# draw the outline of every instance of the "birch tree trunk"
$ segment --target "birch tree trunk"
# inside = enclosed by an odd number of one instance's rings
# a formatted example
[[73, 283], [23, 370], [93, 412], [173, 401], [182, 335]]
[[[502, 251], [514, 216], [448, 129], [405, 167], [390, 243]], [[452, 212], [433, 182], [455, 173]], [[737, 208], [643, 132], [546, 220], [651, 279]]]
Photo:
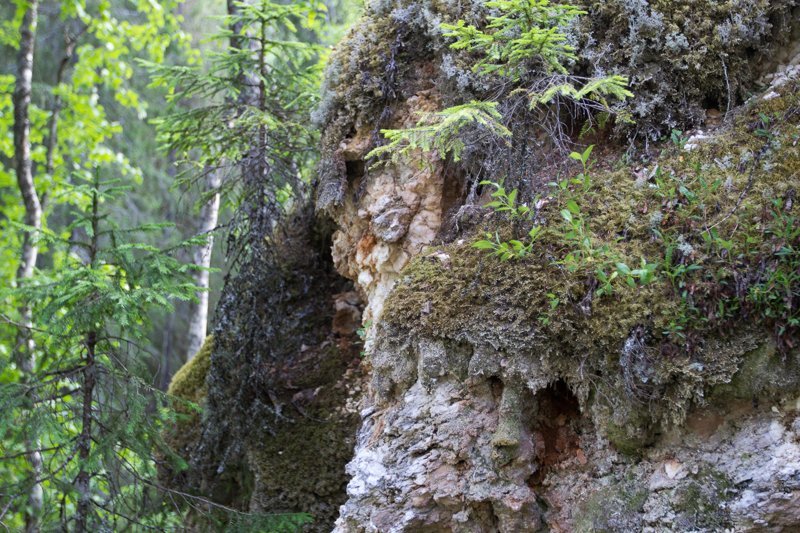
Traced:
[[207, 334], [207, 326], [209, 311], [209, 273], [207, 269], [210, 267], [213, 244], [213, 236], [211, 232], [217, 227], [220, 202], [219, 188], [221, 184], [220, 172], [211, 169], [207, 177], [206, 194], [212, 194], [209, 199], [202, 207], [200, 211], [200, 224], [197, 233], [208, 235], [207, 243], [195, 250], [193, 262], [204, 268], [194, 274], [196, 284], [204, 290], [198, 293], [198, 302], [192, 305], [188, 328], [186, 361], [190, 360], [201, 348]]
[[[25, 206], [24, 223], [35, 230], [41, 229], [42, 210], [40, 201], [34, 185], [31, 152], [29, 106], [30, 108], [34, 50], [38, 16], [38, 0], [30, 0], [20, 26], [20, 43], [17, 64], [17, 75], [13, 97], [14, 115], [14, 160], [18, 186]], [[25, 515], [25, 532], [38, 532], [40, 528], [40, 518], [43, 502], [42, 486], [39, 480], [42, 470], [42, 460], [37, 437], [31, 430], [26, 440], [27, 457], [31, 470], [31, 476], [33, 483], [28, 492], [28, 504]], [[25, 379], [29, 380], [35, 369], [35, 345], [31, 334], [32, 324], [31, 310], [26, 306], [20, 309], [20, 320], [21, 326], [18, 332], [16, 346], [16, 357]], [[17, 283], [23, 283], [33, 275], [38, 254], [38, 247], [34, 233], [24, 232], [20, 262], [17, 272]]]

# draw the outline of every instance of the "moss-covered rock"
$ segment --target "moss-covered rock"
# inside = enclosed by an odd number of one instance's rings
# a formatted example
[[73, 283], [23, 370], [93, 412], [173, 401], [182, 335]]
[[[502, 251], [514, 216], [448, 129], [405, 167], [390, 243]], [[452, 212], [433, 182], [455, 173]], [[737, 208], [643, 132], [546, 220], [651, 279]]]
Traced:
[[593, 493], [584, 501], [576, 513], [575, 526], [576, 531], [582, 533], [614, 531], [635, 531], [642, 528], [642, 509], [648, 497], [648, 490], [643, 484], [634, 480], [626, 480], [619, 483]]
[[[502, 376], [525, 382], [535, 391], [543, 380], [565, 379], [606, 436], [628, 454], [650, 443], [663, 425], [681, 423], [690, 407], [703, 402], [714, 387], [731, 389], [737, 395], [797, 387], [800, 383], [792, 349], [800, 340], [795, 326], [800, 308], [797, 304], [798, 233], [785, 227], [794, 223], [794, 195], [800, 184], [800, 92], [795, 81], [767, 99], [755, 99], [724, 129], [690, 149], [671, 145], [647, 168], [620, 165], [600, 154], [588, 191], [574, 185], [541, 197], [534, 223], [544, 227], [530, 257], [504, 262], [472, 246], [476, 235], [417, 257], [386, 302], [375, 375], [381, 390], [394, 390], [386, 381], [406, 382], [384, 353], [398, 353], [394, 339], [437, 338], [473, 346], [476, 354], [492, 350], [503, 365]], [[504, 240], [522, 238], [530, 227], [490, 218], [484, 228]], [[622, 262], [632, 270], [643, 264], [652, 266], [652, 280], [643, 281], [618, 266]], [[578, 229], [561, 212], [571, 204], [571, 220], [579, 218]], [[761, 372], [768, 360], [775, 371]], [[777, 341], [783, 355], [774, 355]], [[602, 277], [617, 276], [605, 285]]]
[[201, 403], [205, 396], [206, 392], [206, 379], [210, 365], [211, 354], [213, 350], [213, 336], [208, 336], [199, 351], [176, 372], [171, 381], [167, 391], [168, 394], [182, 400], [197, 404]]
[[730, 512], [726, 504], [731, 498], [733, 491], [733, 481], [723, 473], [708, 468], [701, 471], [688, 483], [676, 490], [674, 507], [677, 515], [676, 520], [676, 526], [682, 530], [705, 531], [720, 531], [732, 526]]
[[212, 336], [207, 336], [200, 350], [175, 373], [166, 392], [171, 398], [176, 417], [175, 424], [164, 431], [164, 439], [174, 456], [170, 463], [163, 463], [159, 473], [161, 478], [169, 485], [184, 490], [189, 489], [187, 461], [199, 441], [201, 430], [201, 415], [207, 390], [206, 383], [214, 341]]
[[631, 88], [635, 95], [629, 106], [637, 126], [656, 138], [669, 127], [684, 128], [706, 124], [708, 110], [730, 110], [750, 96], [762, 74], [774, 71], [784, 60], [780, 47], [789, 45], [799, 28], [797, 1], [737, 0], [721, 2], [710, 0], [632, 0], [615, 0], [601, 2], [582, 1], [589, 14], [581, 20], [580, 58], [587, 63], [631, 76]]
[[[440, 25], [460, 20], [482, 27], [492, 11], [483, 1], [420, 0], [376, 1], [367, 2], [365, 15], [332, 53], [325, 80], [322, 101], [314, 117], [324, 130], [317, 205], [328, 210], [340, 206], [355, 184], [348, 181], [348, 161], [360, 160], [380, 142], [380, 129], [396, 127], [405, 103], [422, 92], [435, 91], [443, 108], [476, 99], [499, 100], [507, 124], [515, 134], [515, 141], [505, 148], [499, 143], [481, 143], [475, 135], [462, 156], [461, 166], [474, 175], [491, 176], [504, 173], [508, 179], [527, 187], [549, 152], [555, 137], [567, 136], [586, 125], [587, 114], [564, 107], [551, 112], [560, 119], [544, 132], [542, 116], [517, 112], [526, 103], [509, 93], [507, 81], [478, 75], [473, 70], [475, 55], [451, 49], [452, 40], [445, 37]], [[797, 0], [663, 1], [629, 0], [600, 1], [586, 0], [575, 2], [588, 12], [565, 31], [579, 58], [565, 67], [578, 77], [620, 74], [629, 77], [634, 97], [618, 107], [634, 118], [634, 124], [618, 124], [619, 137], [630, 137], [648, 143], [670, 132], [671, 128], [687, 129], [712, 124], [759, 89], [760, 76], [790, 62], [800, 39], [800, 5]], [[521, 83], [523, 89], [547, 83], [545, 73], [533, 62]], [[364, 132], [371, 132], [358, 154], [345, 154], [341, 147]]]

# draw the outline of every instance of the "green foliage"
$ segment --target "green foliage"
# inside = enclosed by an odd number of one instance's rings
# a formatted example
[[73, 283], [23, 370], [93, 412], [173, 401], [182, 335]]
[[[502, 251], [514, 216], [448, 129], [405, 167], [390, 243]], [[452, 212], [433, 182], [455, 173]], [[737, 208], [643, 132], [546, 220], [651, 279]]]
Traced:
[[[510, 259], [520, 259], [530, 254], [533, 250], [533, 246], [542, 231], [543, 227], [534, 225], [527, 233], [528, 243], [514, 239], [507, 241], [501, 240], [498, 233], [486, 233], [486, 238], [476, 242], [472, 245], [477, 249], [490, 251], [502, 261], [506, 261]], [[525, 204], [517, 204], [518, 189], [514, 189], [509, 194], [501, 184], [489, 181], [484, 181], [480, 184], [494, 187], [495, 191], [490, 194], [493, 199], [485, 206], [491, 208], [496, 212], [505, 214], [510, 220], [520, 222], [533, 220], [533, 211]]]
[[517, 84], [523, 83], [538, 66], [543, 73], [535, 85], [541, 86], [544, 78], [545, 89], [533, 90], [524, 88], [516, 89], [527, 94], [531, 108], [551, 103], [559, 96], [578, 102], [586, 100], [599, 104], [606, 112], [610, 111], [609, 99], [623, 101], [634, 95], [627, 89], [628, 77], [617, 75], [588, 79], [581, 87], [575, 87], [576, 79], [568, 77], [567, 63], [577, 59], [562, 30], [586, 12], [573, 5], [552, 3], [547, 0], [501, 0], [489, 2], [485, 5], [498, 14], [488, 16], [488, 23], [483, 31], [460, 20], [454, 25], [442, 24], [445, 36], [455, 38], [451, 48], [478, 54], [482, 56], [473, 66], [473, 70], [482, 75], [495, 75]]
[[[53, 6], [53, 14], [40, 21], [40, 35], [49, 35], [48, 39], [38, 38], [34, 61], [34, 93], [30, 111], [32, 151], [35, 185], [43, 204], [43, 225], [47, 228], [52, 215], [57, 214], [53, 231], [63, 236], [65, 219], [69, 220], [69, 206], [86, 199], [75, 193], [72, 187], [73, 180], [91, 180], [95, 168], [102, 167], [142, 184], [143, 175], [140, 165], [145, 159], [136, 157], [134, 147], [151, 133], [146, 131], [137, 137], [131, 131], [147, 113], [149, 101], [139, 91], [135, 59], [163, 60], [168, 50], [183, 50], [187, 36], [181, 31], [176, 9], [178, 0], [140, 1], [127, 5], [111, 2], [87, 2], [83, 0], [73, 0]], [[11, 286], [18, 261], [17, 253], [21, 232], [13, 225], [23, 219], [23, 208], [11, 163], [13, 159], [13, 115], [11, 97], [16, 79], [9, 68], [9, 74], [0, 74], [0, 201], [3, 215], [0, 219], [0, 286]], [[60, 42], [63, 34], [76, 47], [71, 59], [65, 61], [60, 83], [56, 77], [65, 43]], [[23, 2], [17, 2], [13, 32], [8, 32], [9, 46], [17, 47]], [[44, 262], [59, 267], [63, 258], [49, 253], [46, 247], [42, 250]], [[0, 345], [13, 345], [13, 331], [7, 336], [0, 332], [3, 340]], [[133, 207], [128, 203], [124, 210], [130, 217]], [[51, 134], [51, 126], [55, 126], [55, 138]]]
[[[566, 63], [577, 59], [562, 29], [586, 12], [571, 4], [555, 4], [545, 0], [499, 0], [487, 2], [490, 14], [483, 30], [460, 19], [454, 24], [441, 24], [444, 36], [455, 39], [450, 48], [479, 56], [472, 69], [479, 74], [496, 78], [499, 89], [492, 94], [506, 93], [508, 97], [522, 92], [528, 98], [530, 110], [553, 103], [560, 97], [587, 109], [602, 112], [605, 118], [612, 113], [611, 100], [623, 101], [634, 95], [627, 89], [628, 77], [617, 75], [582, 80], [582, 86], [576, 86], [578, 79], [568, 75]], [[439, 112], [424, 115], [416, 127], [396, 130], [381, 130], [388, 143], [373, 150], [367, 157], [388, 156], [393, 164], [407, 158], [415, 151], [432, 152], [442, 159], [452, 155], [455, 161], [459, 161], [468, 143], [477, 143], [473, 126], [490, 139], [501, 139], [510, 147], [513, 134], [499, 108], [501, 101], [472, 101], [466, 104], [449, 107]]]
[[[534, 244], [545, 232], [555, 235], [566, 245], [563, 257], [553, 261], [571, 272], [585, 272], [594, 277], [598, 285], [595, 294], [600, 297], [613, 294], [616, 286], [621, 283], [631, 288], [648, 285], [656, 280], [661, 266], [641, 258], [639, 268], [630, 268], [624, 257], [607, 244], [600, 241], [589, 228], [588, 221], [579, 204], [582, 198], [589, 194], [592, 188], [590, 159], [595, 145], [590, 145], [582, 152], [572, 152], [569, 157], [582, 165], [582, 171], [576, 177], [553, 184], [557, 191], [569, 193], [559, 214], [564, 226], [558, 229], [535, 225], [529, 230], [527, 242], [514, 239], [503, 241], [498, 232], [485, 234], [485, 238], [472, 244], [477, 249], [490, 251], [502, 261], [524, 258], [532, 253]], [[536, 215], [527, 205], [517, 203], [518, 190], [514, 189], [509, 194], [501, 184], [485, 180], [481, 185], [491, 185], [496, 189], [491, 195], [493, 200], [485, 206], [505, 215], [512, 221], [533, 221]]]
[[[169, 456], [160, 432], [173, 419], [166, 396], [148, 385], [144, 363], [149, 354], [141, 348], [152, 308], [173, 309], [174, 301], [194, 299], [197, 290], [190, 278], [192, 267], [175, 258], [179, 250], [198, 243], [194, 240], [163, 250], [137, 240], [135, 236], [162, 230], [162, 224], [123, 228], [114, 223], [109, 208], [117, 197], [132, 190], [117, 179], [101, 180], [98, 171], [93, 182], [77, 181], [71, 193], [77, 204], [67, 238], [46, 229], [39, 235], [40, 241], [64, 258], [63, 267], [42, 272], [20, 287], [0, 291], [0, 299], [12, 299], [31, 308], [35, 322], [32, 332], [40, 353], [34, 375], [23, 378], [17, 365], [6, 359], [2, 361], [0, 401], [5, 407], [0, 418], [4, 456], [19, 456], [35, 434], [46, 466], [41, 479], [45, 498], [43, 528], [75, 528], [80, 498], [78, 480], [82, 471], [89, 475], [90, 507], [87, 527], [94, 529], [149, 526], [171, 527], [177, 524], [172, 508], [159, 498], [153, 480], [155, 473], [154, 450]], [[12, 469], [0, 492], [17, 495], [7, 502], [15, 514], [21, 513], [32, 481], [25, 470]], [[16, 321], [4, 313], [6, 320]]]
[[[715, 164], [701, 164], [694, 151], [688, 155], [683, 149], [686, 139], [680, 131], [673, 131], [668, 158], [639, 177], [639, 181], [614, 181], [622, 190], [609, 189], [607, 183], [600, 191], [592, 181], [591, 148], [569, 156], [582, 166], [577, 176], [552, 183], [553, 195], [544, 202], [546, 209], [536, 217], [558, 221], [545, 226], [538, 241], [543, 250], [536, 257], [552, 257], [552, 265], [583, 278], [590, 289], [588, 298], [618, 298], [654, 286], [669, 299], [670, 311], [659, 320], [665, 341], [693, 349], [702, 333], [745, 316], [772, 326], [779, 346], [792, 348], [800, 325], [800, 308], [797, 304], [800, 284], [800, 229], [795, 212], [793, 175], [800, 159], [792, 140], [796, 105], [784, 113], [753, 111], [723, 148], [723, 157], [714, 145], [708, 148], [715, 156]], [[500, 238], [482, 240], [479, 249], [500, 250]], [[507, 199], [489, 204], [510, 213]], [[731, 162], [740, 149], [738, 166]], [[645, 213], [645, 222], [637, 222]]]
[[168, 66], [154, 62], [145, 62], [153, 77], [153, 87], [167, 88], [171, 111], [156, 121], [161, 145], [165, 151], [177, 153], [184, 168], [178, 183], [191, 183], [211, 169], [221, 170], [227, 175], [222, 184], [224, 193], [242, 192], [242, 171], [253, 159], [262, 158], [257, 163], [268, 169], [273, 203], [286, 204], [298, 187], [298, 171], [307, 182], [314, 162], [318, 132], [309, 126], [308, 116], [316, 103], [321, 71], [320, 59], [325, 53], [314, 37], [320, 31], [327, 9], [324, 3], [314, 0], [286, 3], [262, 0], [253, 3], [237, 2], [235, 12], [222, 19], [225, 29], [214, 36], [216, 41], [230, 41], [230, 47], [224, 51], [209, 53], [203, 62], [196, 65]]
[[[34, 66], [34, 94], [30, 114], [35, 183], [44, 205], [44, 229], [34, 235], [41, 249], [36, 278], [14, 288], [21, 236], [33, 230], [20, 224], [23, 212], [13, 169], [7, 164], [13, 160], [11, 95], [16, 81], [13, 75], [0, 73], [0, 413], [0, 526], [21, 531], [27, 492], [34, 485], [24, 452], [31, 439], [39, 440], [44, 460], [45, 530], [74, 528], [79, 496], [74, 485], [80, 471], [89, 472], [93, 530], [179, 529], [183, 523], [175, 504], [188, 497], [192, 504], [219, 510], [220, 527], [240, 525], [242, 529], [293, 530], [310, 519], [305, 515], [261, 516], [233, 513], [205, 500], [171, 493], [166, 499], [155, 472], [169, 462], [186, 465], [161, 441], [164, 430], [175, 425], [174, 401], [152, 386], [155, 369], [172, 354], [154, 352], [153, 345], [169, 350], [171, 319], [180, 303], [194, 298], [196, 291], [190, 275], [196, 270], [179, 259], [203, 239], [175, 242], [178, 230], [167, 224], [141, 224], [142, 211], [159, 210], [159, 217], [177, 219], [180, 198], [169, 189], [169, 158], [186, 156], [183, 162], [194, 168], [236, 163], [269, 145], [268, 162], [275, 181], [274, 200], [288, 211], [296, 201], [295, 178], [307, 180], [313, 167], [316, 133], [307, 127], [309, 108], [315, 103], [320, 70], [316, 64], [325, 51], [315, 43], [328, 15], [322, 3], [239, 3], [235, 14], [222, 22], [242, 28], [218, 36], [241, 44], [226, 54], [206, 53], [207, 63], [188, 47], [179, 0], [139, 0], [122, 2], [72, 0], [42, 7]], [[199, 135], [170, 137], [166, 127], [161, 138], [175, 153], [158, 155], [148, 115], [160, 117], [165, 105], [160, 89], [166, 86], [176, 114], [190, 104], [196, 112], [179, 126], [198, 121]], [[27, 302], [34, 310], [37, 365], [34, 375], [24, 375], [11, 355], [19, 324], [17, 310]], [[0, 10], [14, 16], [0, 25], [0, 47], [17, 48], [24, 1]], [[82, 436], [83, 389], [91, 372], [97, 380], [90, 393], [92, 424], [88, 440]], [[147, 88], [142, 63], [160, 73], [175, 72], [176, 86], [158, 77], [154, 87]], [[68, 42], [76, 46], [56, 81], [56, 72]], [[263, 103], [252, 100], [252, 84], [265, 86]], [[348, 0], [328, 2], [343, 16]], [[157, 316], [170, 316], [168, 323], [152, 322]], [[82, 457], [83, 443], [90, 445], [87, 458]], [[254, 142], [243, 149], [243, 137]], [[253, 53], [256, 41], [262, 54]]]
[[498, 15], [489, 17], [485, 30], [479, 29], [460, 20], [455, 24], [442, 24], [445, 36], [454, 38], [453, 49], [480, 53], [484, 56], [473, 67], [474, 71], [483, 74], [495, 74], [519, 82], [531, 60], [541, 61], [547, 74], [553, 73], [566, 74], [565, 62], [576, 59], [574, 48], [567, 44], [567, 35], [561, 30], [585, 12], [573, 5], [552, 3], [548, 0], [501, 0], [487, 2], [486, 7], [496, 11]]
[[488, 185], [494, 187], [495, 191], [490, 194], [493, 200], [486, 204], [485, 207], [491, 208], [498, 213], [504, 213], [512, 220], [522, 220], [530, 217], [531, 211], [527, 204], [522, 203], [518, 205], [517, 200], [519, 190], [515, 189], [508, 193], [503, 185], [487, 180], [483, 180], [479, 185]]
[[[586, 100], [599, 104], [606, 114], [611, 110], [611, 100], [623, 101], [634, 96], [632, 92], [627, 89], [629, 81], [627, 77], [618, 75], [613, 75], [608, 77], [592, 79], [581, 87], [577, 87], [571, 82], [558, 83], [556, 79], [545, 90], [528, 92], [531, 108], [550, 103], [560, 96], [565, 97], [578, 102]], [[629, 120], [625, 115], [624, 120]]]
[[416, 151], [435, 153], [441, 160], [451, 155], [454, 161], [459, 161], [466, 146], [464, 139], [465, 132], [472, 134], [487, 134], [494, 137], [505, 138], [511, 137], [511, 132], [501, 123], [502, 117], [497, 109], [498, 103], [472, 101], [466, 104], [451, 107], [439, 112], [424, 114], [414, 128], [380, 131], [390, 143], [373, 149], [366, 158], [379, 158], [388, 155], [391, 162], [396, 163], [411, 156]]

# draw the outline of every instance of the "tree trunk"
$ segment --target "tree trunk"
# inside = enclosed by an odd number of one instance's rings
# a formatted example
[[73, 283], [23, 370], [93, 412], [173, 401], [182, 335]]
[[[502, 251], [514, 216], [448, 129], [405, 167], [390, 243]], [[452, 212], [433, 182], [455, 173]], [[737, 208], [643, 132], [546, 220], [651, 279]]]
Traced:
[[86, 354], [84, 360], [82, 394], [83, 392], [82, 419], [82, 426], [78, 441], [78, 450], [80, 469], [75, 481], [75, 485], [78, 496], [75, 531], [81, 533], [88, 531], [88, 520], [91, 510], [91, 473], [85, 468], [90, 455], [92, 438], [92, 424], [93, 394], [96, 381], [95, 352], [97, 341], [97, 336], [95, 332], [89, 332], [86, 339]]
[[[25, 208], [24, 223], [35, 231], [41, 228], [42, 211], [40, 201], [34, 185], [31, 152], [29, 107], [30, 107], [34, 50], [38, 16], [38, 0], [30, 0], [20, 26], [20, 44], [17, 65], [17, 77], [13, 96], [14, 114], [14, 158], [17, 180]], [[31, 532], [40, 531], [39, 518], [43, 503], [42, 485], [34, 480], [41, 478], [42, 462], [37, 436], [31, 432], [26, 440], [31, 476], [34, 482], [28, 493], [28, 506], [25, 517], [25, 530]], [[22, 326], [18, 332], [16, 346], [16, 356], [25, 380], [29, 380], [35, 370], [35, 345], [31, 334], [32, 324], [31, 309], [25, 306], [20, 309], [20, 322]], [[20, 263], [17, 272], [17, 282], [22, 283], [33, 275], [38, 254], [38, 246], [35, 240], [37, 236], [30, 232], [24, 232]]]
[[207, 177], [206, 194], [214, 193], [203, 206], [200, 211], [200, 225], [198, 233], [208, 235], [207, 243], [195, 250], [193, 262], [204, 268], [194, 274], [196, 284], [203, 289], [198, 294], [199, 301], [193, 305], [190, 314], [187, 339], [187, 346], [186, 361], [190, 360], [200, 349], [205, 339], [207, 332], [207, 325], [209, 310], [209, 273], [207, 269], [210, 267], [213, 244], [213, 237], [211, 233], [217, 226], [220, 199], [219, 188], [222, 182], [218, 171], [211, 170]]
[[54, 169], [54, 160], [58, 142], [58, 125], [61, 111], [63, 104], [63, 100], [58, 90], [64, 80], [67, 69], [72, 59], [77, 42], [80, 37], [88, 27], [84, 27], [74, 36], [70, 35], [68, 29], [65, 29], [65, 35], [64, 39], [65, 49], [57, 71], [54, 88], [55, 94], [48, 127], [49, 135], [47, 142], [45, 165], [45, 170], [48, 175], [52, 176]]
[[[78, 496], [75, 531], [81, 533], [88, 531], [91, 502], [91, 481], [92, 473], [85, 469], [90, 455], [92, 443], [93, 395], [97, 377], [95, 362], [97, 339], [97, 331], [87, 332], [84, 358], [82, 391], [83, 395], [81, 424], [81, 431], [78, 438], [79, 471], [75, 481], [75, 486]], [[89, 253], [89, 263], [93, 269], [96, 265], [98, 248], [99, 214], [99, 179], [95, 175], [95, 190], [92, 196], [92, 232]]]

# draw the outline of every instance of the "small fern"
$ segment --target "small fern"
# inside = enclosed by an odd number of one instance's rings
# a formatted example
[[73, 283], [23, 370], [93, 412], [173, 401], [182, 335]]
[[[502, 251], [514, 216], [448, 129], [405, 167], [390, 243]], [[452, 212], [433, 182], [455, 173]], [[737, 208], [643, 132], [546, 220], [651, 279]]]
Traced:
[[439, 112], [424, 114], [415, 127], [406, 129], [389, 129], [380, 131], [389, 142], [382, 146], [376, 148], [367, 154], [367, 158], [381, 158], [388, 155], [391, 162], [396, 163], [406, 158], [414, 151], [435, 152], [443, 159], [451, 154], [455, 161], [459, 161], [466, 146], [461, 134], [468, 127], [477, 126], [493, 137], [508, 138], [512, 134], [501, 122], [502, 116], [497, 109], [498, 102], [488, 102], [472, 101], [466, 104], [451, 107]]

